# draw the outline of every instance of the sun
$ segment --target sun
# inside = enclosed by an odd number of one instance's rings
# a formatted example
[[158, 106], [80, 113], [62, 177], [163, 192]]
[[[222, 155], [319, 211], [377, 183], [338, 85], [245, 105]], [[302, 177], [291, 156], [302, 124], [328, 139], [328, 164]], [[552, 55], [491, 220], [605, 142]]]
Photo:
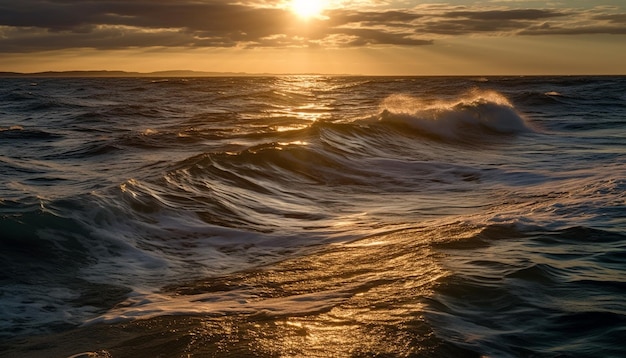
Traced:
[[291, 11], [300, 17], [306, 19], [314, 17], [319, 17], [325, 9], [327, 1], [319, 0], [291, 0], [289, 7]]

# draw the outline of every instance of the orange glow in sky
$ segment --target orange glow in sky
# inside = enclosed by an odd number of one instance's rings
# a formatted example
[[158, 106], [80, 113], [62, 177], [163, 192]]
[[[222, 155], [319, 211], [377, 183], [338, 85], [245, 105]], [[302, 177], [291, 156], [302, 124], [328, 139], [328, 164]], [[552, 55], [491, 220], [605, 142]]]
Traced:
[[390, 0], [386, 1], [364, 0], [242, 0], [235, 2], [228, 0], [197, 1], [193, 0], [82, 1], [78, 0], [52, 1], [22, 0], [18, 2], [0, 1], [0, 71], [30, 72], [76, 70], [116, 70], [146, 72], [173, 70], [189, 70], [215, 72], [360, 74], [367, 75], [447, 75], [626, 74], [626, 3], [622, 0], [554, 2], [495, 0]]

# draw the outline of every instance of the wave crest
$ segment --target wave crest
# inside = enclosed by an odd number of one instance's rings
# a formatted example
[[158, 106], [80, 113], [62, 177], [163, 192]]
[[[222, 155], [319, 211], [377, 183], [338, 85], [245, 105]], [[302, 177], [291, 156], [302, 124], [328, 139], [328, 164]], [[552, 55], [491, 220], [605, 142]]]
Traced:
[[492, 91], [473, 90], [467, 93], [460, 98], [447, 100], [422, 98], [401, 94], [391, 95], [382, 102], [380, 114], [375, 118], [380, 122], [403, 126], [429, 136], [434, 136], [441, 139], [472, 139], [472, 135], [483, 135], [487, 134], [498, 135], [512, 135], [531, 131], [524, 118], [502, 94]]

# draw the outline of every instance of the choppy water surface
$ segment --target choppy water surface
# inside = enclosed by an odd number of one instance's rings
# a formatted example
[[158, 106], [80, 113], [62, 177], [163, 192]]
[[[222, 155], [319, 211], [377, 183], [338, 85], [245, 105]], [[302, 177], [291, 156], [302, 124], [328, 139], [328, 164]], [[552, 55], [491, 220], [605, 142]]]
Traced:
[[626, 330], [626, 77], [508, 77], [478, 78], [289, 76], [271, 77], [157, 79], [0, 79], [0, 355], [8, 357], [64, 357], [87, 352], [95, 357], [317, 356], [518, 357], [621, 357]]

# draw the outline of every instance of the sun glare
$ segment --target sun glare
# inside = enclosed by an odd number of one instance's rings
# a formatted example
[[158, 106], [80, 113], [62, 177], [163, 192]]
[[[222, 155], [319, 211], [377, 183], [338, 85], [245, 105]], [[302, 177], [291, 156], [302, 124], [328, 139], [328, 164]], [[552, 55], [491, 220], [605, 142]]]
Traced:
[[291, 11], [300, 17], [307, 19], [310, 18], [320, 16], [326, 5], [326, 1], [320, 0], [291, 0], [290, 5]]

